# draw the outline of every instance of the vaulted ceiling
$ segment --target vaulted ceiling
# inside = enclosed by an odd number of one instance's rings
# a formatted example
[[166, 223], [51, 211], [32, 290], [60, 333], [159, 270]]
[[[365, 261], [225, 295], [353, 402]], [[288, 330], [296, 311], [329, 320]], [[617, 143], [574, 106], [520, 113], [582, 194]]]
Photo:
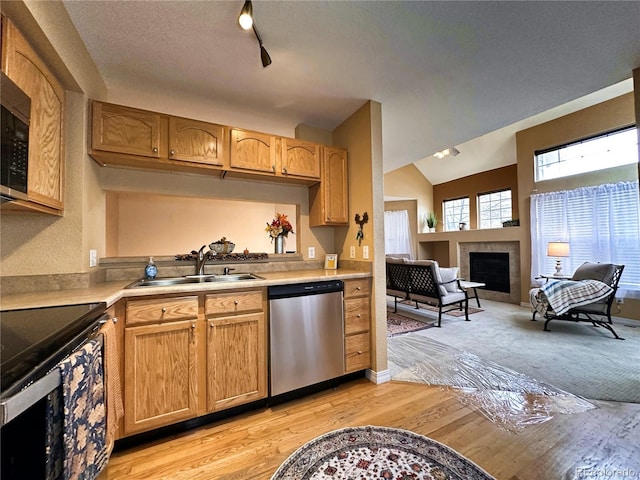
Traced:
[[263, 69], [255, 36], [238, 28], [237, 18], [244, 1], [174, 1], [64, 0], [62, 1], [109, 89], [136, 85], [215, 100], [230, 106], [279, 119], [294, 126], [300, 123], [333, 130], [369, 98], [382, 103], [384, 172], [415, 162], [434, 184], [449, 180], [465, 171], [492, 168], [490, 156], [458, 164], [457, 172], [446, 173], [455, 162], [426, 162], [437, 151], [467, 142], [632, 77], [632, 69], [640, 67], [640, 1], [585, 2], [343, 1], [254, 1], [254, 20], [274, 63]]

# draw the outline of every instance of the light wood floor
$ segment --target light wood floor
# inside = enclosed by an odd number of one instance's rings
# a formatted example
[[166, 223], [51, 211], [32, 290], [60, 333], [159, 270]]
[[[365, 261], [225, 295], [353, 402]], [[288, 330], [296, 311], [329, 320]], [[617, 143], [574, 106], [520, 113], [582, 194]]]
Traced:
[[507, 432], [459, 401], [454, 392], [437, 387], [397, 381], [376, 385], [365, 379], [357, 379], [332, 390], [268, 408], [264, 408], [158, 441], [115, 453], [100, 480], [134, 479], [190, 479], [269, 479], [281, 463], [297, 448], [317, 436], [338, 428], [361, 425], [378, 425], [407, 429], [444, 443], [475, 462], [499, 480], [584, 479], [640, 479], [640, 405], [609, 402], [592, 402], [600, 408], [579, 414], [560, 415], [542, 424], [528, 426], [517, 434]]

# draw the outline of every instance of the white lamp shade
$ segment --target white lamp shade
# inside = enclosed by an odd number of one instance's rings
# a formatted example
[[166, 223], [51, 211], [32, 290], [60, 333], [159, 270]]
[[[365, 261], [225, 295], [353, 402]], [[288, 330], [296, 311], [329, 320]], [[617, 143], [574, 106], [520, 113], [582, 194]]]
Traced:
[[570, 253], [569, 242], [549, 242], [548, 245], [547, 255], [551, 257], [569, 257]]

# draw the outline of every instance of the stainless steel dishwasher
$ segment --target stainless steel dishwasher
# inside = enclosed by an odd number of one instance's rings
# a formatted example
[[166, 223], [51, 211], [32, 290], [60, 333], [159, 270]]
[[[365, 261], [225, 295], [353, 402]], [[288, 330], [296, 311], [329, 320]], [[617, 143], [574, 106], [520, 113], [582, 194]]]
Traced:
[[339, 377], [345, 373], [344, 359], [343, 294], [343, 282], [338, 280], [299, 284], [284, 285], [269, 287], [268, 292], [270, 314], [270, 395], [274, 396], [295, 390]]

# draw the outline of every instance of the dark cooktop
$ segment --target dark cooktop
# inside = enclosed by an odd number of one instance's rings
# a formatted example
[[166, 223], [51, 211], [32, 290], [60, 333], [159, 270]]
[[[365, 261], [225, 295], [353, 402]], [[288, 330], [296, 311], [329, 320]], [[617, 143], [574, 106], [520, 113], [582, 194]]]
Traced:
[[98, 320], [106, 309], [106, 303], [92, 303], [28, 309], [0, 311], [0, 357], [1, 397], [12, 395], [48, 372], [85, 340], [88, 335], [98, 326]]

